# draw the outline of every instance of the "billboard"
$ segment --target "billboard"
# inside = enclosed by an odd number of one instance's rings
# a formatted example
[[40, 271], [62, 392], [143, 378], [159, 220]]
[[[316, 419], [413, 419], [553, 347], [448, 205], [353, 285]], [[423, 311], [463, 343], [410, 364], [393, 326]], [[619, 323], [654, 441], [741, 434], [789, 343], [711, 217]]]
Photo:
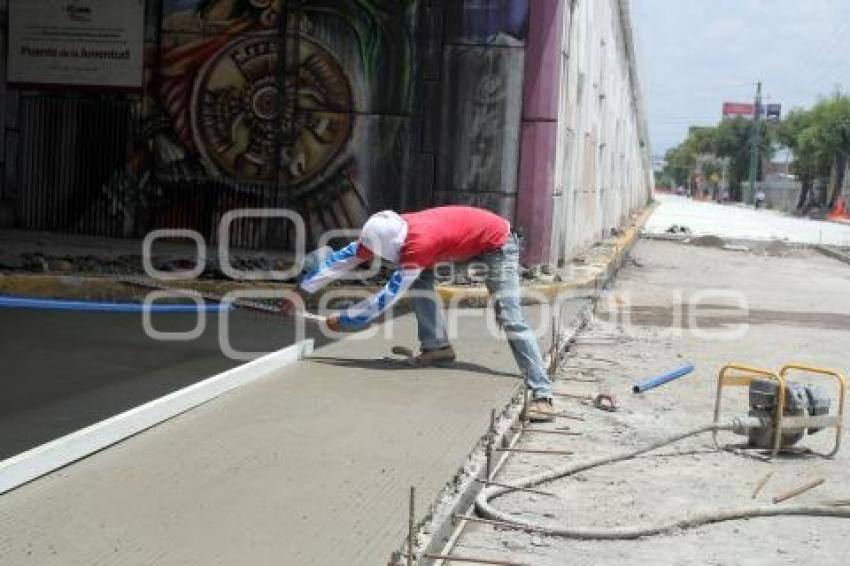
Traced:
[[774, 122], [779, 122], [781, 119], [781, 104], [767, 104], [766, 109], [766, 120]]
[[754, 114], [754, 103], [745, 103], [723, 102], [723, 117], [740, 117], [753, 118]]
[[142, 89], [144, 18], [144, 0], [9, 0], [9, 37], [8, 80], [12, 83], [37, 85], [88, 86], [127, 89]]

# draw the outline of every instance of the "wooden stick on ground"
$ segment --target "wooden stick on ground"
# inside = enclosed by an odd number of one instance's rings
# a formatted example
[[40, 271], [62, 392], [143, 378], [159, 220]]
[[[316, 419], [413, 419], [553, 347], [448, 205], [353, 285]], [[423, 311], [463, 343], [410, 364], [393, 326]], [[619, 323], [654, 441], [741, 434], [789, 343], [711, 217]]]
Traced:
[[764, 476], [756, 485], [752, 493], [751, 499], [755, 499], [775, 472], [771, 471]]
[[798, 487], [780, 494], [773, 498], [773, 503], [775, 504], [797, 496], [803, 493], [819, 486], [825, 482], [825, 479], [821, 478], [809, 482]]

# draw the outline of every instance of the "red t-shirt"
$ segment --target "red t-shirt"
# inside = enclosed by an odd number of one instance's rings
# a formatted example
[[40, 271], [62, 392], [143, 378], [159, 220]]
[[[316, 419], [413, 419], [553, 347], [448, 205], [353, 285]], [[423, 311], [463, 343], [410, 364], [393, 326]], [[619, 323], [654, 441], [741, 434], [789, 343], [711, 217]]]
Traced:
[[441, 262], [452, 262], [468, 260], [478, 255], [501, 248], [507, 241], [510, 231], [510, 225], [507, 220], [489, 211], [467, 206], [444, 206], [401, 215], [408, 225], [408, 233], [402, 248], [400, 261], [401, 265], [412, 265], [427, 269]]

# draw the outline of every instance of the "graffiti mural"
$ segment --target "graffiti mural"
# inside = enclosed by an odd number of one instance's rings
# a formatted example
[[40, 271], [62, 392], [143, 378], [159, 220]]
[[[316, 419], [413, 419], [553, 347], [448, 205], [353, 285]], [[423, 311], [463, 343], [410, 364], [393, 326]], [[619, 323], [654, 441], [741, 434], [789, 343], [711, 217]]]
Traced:
[[[359, 226], [370, 210], [399, 199], [368, 180], [376, 178], [372, 169], [404, 166], [408, 144], [416, 101], [415, 37], [418, 0], [163, 0], [161, 14], [153, 19], [157, 46], [148, 58], [143, 144], [144, 160], [160, 187], [160, 209], [154, 212], [154, 225], [185, 223], [186, 207], [209, 217], [246, 203], [233, 191], [263, 196], [255, 205], [294, 207], [304, 214], [314, 238], [328, 229]], [[226, 184], [230, 190], [204, 189], [212, 183]], [[169, 200], [168, 194], [180, 191], [182, 197]]]
[[523, 71], [529, 2], [522, 0], [460, 0], [447, 5], [446, 24], [448, 42], [444, 54], [444, 76], [442, 98], [454, 102], [441, 108], [441, 135], [438, 159], [439, 190], [436, 196], [440, 204], [468, 204], [485, 207], [513, 219], [516, 203], [521, 112], [522, 106]]
[[352, 114], [331, 111], [332, 108], [351, 108], [351, 89], [343, 70], [330, 53], [313, 41], [302, 38], [297, 61], [285, 73], [282, 92], [278, 91], [276, 34], [256, 34], [233, 42], [209, 61], [196, 78], [191, 106], [193, 139], [202, 157], [222, 174], [241, 179], [269, 179], [276, 173], [272, 169], [277, 165], [286, 185], [302, 185], [330, 166], [343, 150], [351, 134]]
[[[41, 207], [42, 195], [58, 193], [54, 180], [28, 190], [37, 213], [29, 226], [138, 238], [159, 227], [196, 229], [214, 244], [220, 217], [235, 208], [291, 208], [303, 214], [312, 241], [334, 228], [359, 227], [371, 211], [387, 208], [409, 210], [437, 204], [474, 203], [513, 218], [516, 202], [523, 73], [529, 0], [146, 0], [144, 89], [142, 95], [111, 93], [112, 110], [100, 92], [83, 96], [92, 102], [77, 108], [73, 99], [53, 95], [59, 107], [42, 95], [31, 96], [33, 103], [25, 105], [28, 140], [48, 139], [60, 126], [68, 147], [44, 149], [37, 161], [26, 156], [27, 178], [60, 178], [69, 206]], [[264, 221], [243, 220], [230, 243], [254, 248], [286, 246], [290, 235]], [[68, 177], [65, 164], [80, 163], [78, 151], [95, 165]], [[109, 146], [110, 151], [90, 151], [97, 142]]]

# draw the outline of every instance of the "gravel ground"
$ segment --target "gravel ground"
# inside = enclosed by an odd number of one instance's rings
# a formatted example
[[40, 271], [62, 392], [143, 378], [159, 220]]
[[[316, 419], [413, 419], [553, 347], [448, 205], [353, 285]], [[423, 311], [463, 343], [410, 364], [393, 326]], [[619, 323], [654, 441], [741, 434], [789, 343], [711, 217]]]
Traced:
[[[812, 251], [796, 250], [789, 254], [743, 253], [669, 242], [641, 241], [612, 289], [600, 301], [595, 319], [578, 338], [561, 373], [558, 389], [575, 394], [614, 393], [619, 399], [620, 411], [608, 414], [568, 398], [559, 400], [563, 410], [585, 417], [584, 421], [560, 420], [549, 428], [569, 426], [583, 436], [525, 435], [521, 447], [574, 450], [575, 456], [514, 455], [497, 480], [504, 482], [574, 462], [631, 449], [711, 421], [717, 372], [723, 364], [734, 361], [775, 369], [793, 360], [847, 371], [845, 352], [850, 324], [849, 267]], [[813, 479], [824, 478], [825, 484], [790, 501], [803, 504], [850, 498], [850, 452], [845, 448], [833, 461], [813, 456], [783, 457], [771, 463], [715, 450], [709, 435], [699, 436], [633, 460], [593, 470], [540, 486], [555, 497], [515, 492], [495, 500], [495, 506], [522, 519], [548, 524], [591, 527], [640, 525], [681, 518], [693, 512], [755, 504], [770, 505], [772, 496]], [[455, 555], [484, 556], [536, 565], [588, 564], [599, 565], [650, 564], [846, 564], [850, 545], [850, 520], [807, 517], [781, 517], [728, 522], [632, 541], [574, 541], [497, 529], [483, 525], [468, 525], [454, 551]], [[632, 383], [690, 362], [696, 365], [695, 373], [639, 396], [630, 392]], [[832, 431], [811, 436], [806, 445], [819, 451], [831, 447]], [[730, 414], [746, 411], [745, 397], [728, 394]], [[774, 474], [755, 502], [750, 498], [754, 487], [769, 471]]]

